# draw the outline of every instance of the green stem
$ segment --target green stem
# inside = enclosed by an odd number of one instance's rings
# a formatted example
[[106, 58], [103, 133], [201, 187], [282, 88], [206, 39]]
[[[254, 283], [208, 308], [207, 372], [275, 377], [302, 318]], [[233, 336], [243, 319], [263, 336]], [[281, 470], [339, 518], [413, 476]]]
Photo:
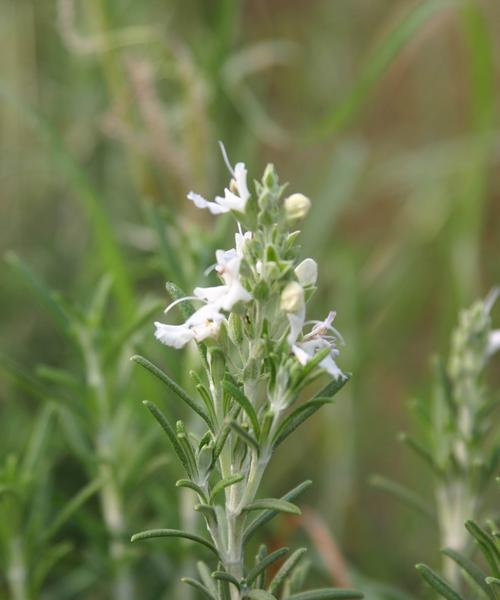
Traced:
[[19, 537], [14, 537], [9, 544], [9, 553], [7, 571], [6, 575], [8, 584], [12, 598], [12, 600], [29, 600], [30, 596], [28, 589], [27, 578], [27, 571], [22, 547], [22, 543]]

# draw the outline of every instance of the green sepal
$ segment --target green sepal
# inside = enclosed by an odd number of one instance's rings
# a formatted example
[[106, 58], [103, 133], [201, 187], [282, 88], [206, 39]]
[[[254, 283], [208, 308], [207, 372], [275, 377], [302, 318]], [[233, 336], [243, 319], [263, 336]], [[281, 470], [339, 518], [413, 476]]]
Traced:
[[255, 565], [248, 573], [245, 579], [250, 586], [256, 578], [262, 573], [272, 564], [281, 558], [290, 551], [288, 547], [283, 547], [262, 558], [262, 560]]
[[268, 498], [264, 499], [258, 499], [243, 507], [243, 510], [250, 512], [256, 510], [271, 510], [273, 511], [296, 515], [300, 515], [301, 511], [299, 507], [288, 501], [281, 499]]
[[196, 413], [203, 419], [210, 428], [212, 428], [212, 424], [209, 417], [202, 407], [197, 404], [181, 387], [162, 370], [147, 359], [139, 355], [134, 355], [130, 359], [140, 365], [154, 375], [165, 384]]
[[235, 474], [220, 480], [215, 484], [210, 493], [210, 502], [222, 491], [226, 488], [239, 482], [244, 479], [244, 475], [240, 474]]
[[172, 529], [153, 529], [144, 531], [134, 534], [131, 538], [131, 542], [132, 542], [156, 538], [168, 537], [188, 539], [206, 547], [214, 553], [219, 558], [218, 552], [214, 545], [200, 536], [185, 531]]
[[439, 575], [425, 564], [417, 564], [416, 569], [422, 577], [428, 584], [431, 587], [441, 596], [447, 600], [466, 600], [452, 589], [446, 581]]

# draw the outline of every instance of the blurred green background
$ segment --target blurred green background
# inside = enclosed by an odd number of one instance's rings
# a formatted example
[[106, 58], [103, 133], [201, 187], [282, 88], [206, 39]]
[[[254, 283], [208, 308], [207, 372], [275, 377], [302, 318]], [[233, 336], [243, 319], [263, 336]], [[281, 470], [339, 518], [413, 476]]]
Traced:
[[[209, 197], [226, 184], [227, 176], [216, 142], [223, 139], [232, 161], [244, 160], [256, 179], [270, 160], [284, 181], [311, 198], [314, 206], [303, 228], [303, 253], [320, 263], [320, 285], [311, 310], [320, 318], [337, 309], [337, 325], [347, 341], [339, 363], [354, 376], [334, 408], [327, 408], [278, 453], [265, 484], [271, 494], [280, 494], [308, 476], [315, 484], [303, 501], [311, 509], [309, 526], [284, 521], [269, 529], [269, 541], [303, 537], [312, 548], [313, 579], [326, 583], [338, 580], [344, 566], [330, 556], [336, 543], [352, 579], [373, 598], [423, 597], [412, 565], [421, 560], [437, 561], [437, 533], [409, 510], [369, 486], [370, 474], [381, 473], [430, 494], [430, 477], [396, 441], [398, 431], [412, 427], [407, 406], [410, 398], [429, 393], [430, 356], [447, 351], [447, 340], [459, 309], [500, 281], [499, 85], [500, 69], [500, 3], [484, 0], [248, 0], [134, 0], [0, 0], [0, 248], [8, 256], [0, 269], [2, 337], [0, 448], [3, 482], [12, 479], [16, 501], [0, 504], [6, 526], [0, 529], [0, 598], [127, 598], [127, 585], [135, 598], [189, 598], [177, 585], [178, 574], [191, 569], [189, 549], [169, 542], [128, 548], [128, 534], [151, 525], [173, 526], [189, 518], [188, 497], [179, 497], [173, 484], [180, 472], [139, 401], [159, 397], [173, 416], [183, 416], [182, 409], [145, 375], [132, 370], [127, 358], [136, 350], [157, 360], [180, 379], [197, 357], [160, 348], [152, 338], [152, 323], [168, 300], [163, 283], [169, 278], [188, 290], [201, 281], [215, 249], [228, 243], [232, 223], [195, 210], [184, 196], [191, 188]], [[86, 501], [57, 527], [49, 542], [58, 563], [40, 574], [25, 596], [7, 591], [8, 567], [20, 556], [31, 575], [47, 548], [46, 527], [90, 481]], [[116, 529], [103, 526], [100, 473], [109, 466], [117, 486], [121, 518]], [[105, 413], [91, 412], [100, 389], [95, 377], [95, 359], [108, 398]], [[320, 539], [311, 524], [321, 514], [328, 539]], [[109, 301], [99, 308], [108, 273], [112, 276]], [[66, 299], [62, 311], [41, 282]], [[408, 596], [388, 591], [376, 582], [404, 590]]]

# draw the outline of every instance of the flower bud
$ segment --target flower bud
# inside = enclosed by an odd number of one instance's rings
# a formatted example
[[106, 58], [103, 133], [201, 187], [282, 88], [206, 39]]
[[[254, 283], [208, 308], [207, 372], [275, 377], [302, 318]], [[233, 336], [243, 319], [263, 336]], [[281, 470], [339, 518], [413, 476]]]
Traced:
[[305, 258], [295, 269], [295, 273], [299, 282], [303, 287], [312, 286], [316, 284], [318, 276], [318, 267], [316, 261], [310, 258]]
[[210, 370], [212, 379], [217, 382], [223, 380], [225, 373], [225, 358], [223, 352], [218, 349], [219, 348], [215, 348], [210, 350], [209, 356]]
[[234, 344], [237, 345], [241, 344], [243, 337], [243, 328], [241, 318], [238, 314], [232, 312], [229, 316], [228, 323], [228, 331], [229, 337]]
[[284, 202], [284, 206], [286, 214], [288, 220], [293, 221], [303, 219], [307, 214], [311, 206], [311, 202], [309, 198], [304, 195], [300, 193], [296, 193], [287, 197]]
[[300, 310], [304, 305], [304, 291], [302, 287], [298, 282], [293, 281], [288, 283], [282, 292], [280, 305], [282, 310], [289, 313], [294, 313]]

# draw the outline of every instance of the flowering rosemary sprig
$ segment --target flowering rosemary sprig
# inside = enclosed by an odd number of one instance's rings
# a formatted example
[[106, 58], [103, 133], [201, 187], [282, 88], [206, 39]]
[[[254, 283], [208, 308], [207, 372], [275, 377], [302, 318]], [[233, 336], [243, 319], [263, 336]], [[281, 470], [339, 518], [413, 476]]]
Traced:
[[[174, 299], [165, 312], [178, 305], [186, 318], [182, 324], [155, 323], [156, 337], [169, 347], [180, 348], [193, 341], [199, 345], [205, 373], [204, 379], [192, 373], [199, 400], [193, 398], [163, 371], [142, 357], [134, 356], [134, 360], [157, 376], [203, 420], [206, 430], [200, 435], [189, 432], [180, 420], [174, 428], [156, 405], [147, 401], [147, 407], [163, 428], [186, 472], [186, 476], [175, 485], [192, 489], [199, 501], [195, 508], [204, 518], [209, 539], [190, 532], [167, 529], [150, 530], [134, 535], [132, 540], [166, 536], [187, 538], [209, 549], [215, 557], [217, 568], [211, 571], [205, 563], [199, 563], [200, 580], [185, 578], [186, 582], [212, 600], [277, 599], [362, 598], [361, 593], [351, 590], [325, 589], [301, 593], [297, 568], [305, 549], [292, 553], [270, 581], [266, 581], [266, 570], [287, 553], [289, 549], [281, 549], [269, 554], [265, 547], [261, 547], [255, 564], [250, 564], [245, 552], [246, 544], [258, 528], [280, 513], [300, 514], [300, 509], [292, 502], [311, 482], [304, 482], [280, 498], [260, 498], [259, 493], [262, 479], [275, 448], [323, 405], [329, 403], [348, 379], [336, 364], [341, 337], [333, 326], [334, 311], [323, 321], [306, 320], [306, 305], [316, 286], [318, 265], [310, 258], [298, 262], [297, 232], [293, 228], [309, 211], [310, 201], [301, 194], [294, 194], [281, 201], [283, 191], [272, 164], [266, 168], [261, 182], [255, 182], [255, 195], [249, 192], [243, 162], [232, 168], [224, 154], [232, 179], [223, 196], [212, 202], [192, 192], [187, 196], [198, 208], [207, 208], [212, 214], [231, 213], [237, 221], [234, 249], [217, 251], [214, 269], [220, 280], [219, 285], [195, 288], [192, 295], [186, 297], [172, 284], [166, 285]], [[331, 376], [331, 381], [309, 401], [297, 403], [307, 385], [324, 372]]]

